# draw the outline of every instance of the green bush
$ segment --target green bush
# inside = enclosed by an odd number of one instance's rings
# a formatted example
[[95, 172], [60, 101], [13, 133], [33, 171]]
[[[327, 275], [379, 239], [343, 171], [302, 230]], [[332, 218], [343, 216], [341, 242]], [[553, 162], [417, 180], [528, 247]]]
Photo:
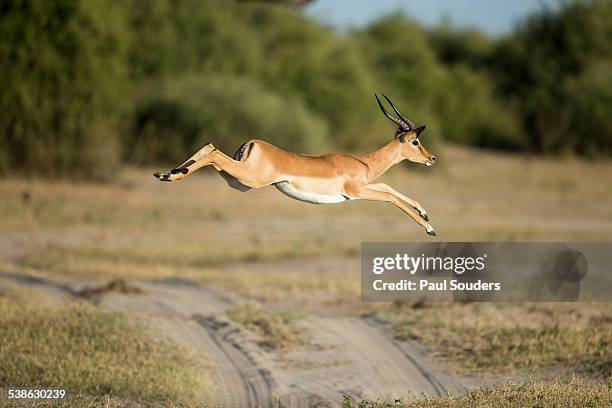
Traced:
[[369, 149], [380, 144], [381, 135], [388, 136], [384, 121], [379, 120], [376, 106], [372, 94], [375, 89], [375, 78], [352, 40], [343, 38], [293, 9], [280, 5], [257, 3], [244, 3], [204, 1], [197, 8], [189, 7], [189, 2], [180, 1], [170, 6], [164, 1], [133, 0], [131, 24], [136, 39], [132, 52], [132, 71], [135, 78], [145, 77], [145, 85], [141, 89], [145, 99], [154, 92], [150, 91], [162, 77], [177, 79], [184, 75], [241, 76], [260, 83], [260, 87], [302, 104], [324, 121], [333, 136], [333, 144], [342, 149]]
[[0, 159], [0, 172], [56, 174], [82, 174], [101, 176], [110, 171], [117, 162], [116, 121], [126, 84], [124, 80], [125, 69], [123, 55], [127, 36], [124, 23], [124, 10], [117, 1], [93, 0], [85, 3], [74, 0], [59, 0], [46, 2], [19, 1], [3, 2], [0, 15], [0, 104], [0, 142], [3, 147]]
[[564, 150], [573, 151], [592, 157], [612, 157], [612, 61], [603, 61], [594, 64], [581, 75], [570, 82], [567, 91], [568, 95], [567, 114], [563, 136]]
[[387, 16], [364, 28], [341, 35], [280, 2], [193, 0], [93, 0], [86, 2], [75, 0], [26, 1], [16, 0], [0, 5], [0, 144], [0, 174], [11, 172], [100, 177], [113, 174], [121, 153], [134, 162], [181, 160], [208, 139], [230, 152], [250, 137], [260, 137], [292, 150], [318, 152], [327, 147], [364, 153], [390, 140], [393, 128], [379, 112], [372, 93], [386, 93], [417, 124], [427, 124], [430, 143], [438, 134], [453, 142], [499, 149], [517, 149], [548, 153], [570, 151], [585, 155], [610, 155], [612, 144], [610, 128], [609, 76], [606, 71], [612, 60], [612, 2], [601, 0], [575, 0], [535, 13], [504, 38], [495, 39], [473, 30], [456, 29], [446, 24], [429, 30], [403, 15]]
[[446, 140], [467, 145], [508, 150], [517, 150], [524, 149], [528, 144], [524, 136], [517, 117], [513, 111], [501, 101], [495, 98], [494, 92], [487, 77], [462, 65], [458, 64], [449, 68], [445, 82], [444, 91], [439, 93], [434, 109], [440, 119], [443, 134]]
[[[583, 99], [592, 97], [576, 87], [583, 83], [595, 94], [593, 104], [603, 104], [599, 107], [607, 112], [603, 116], [610, 116], [610, 105], [605, 105], [606, 98], [604, 89], [594, 88], [606, 84], [605, 78], [589, 79], [588, 73], [594, 63], [612, 60], [610, 41], [612, 37], [612, 3], [600, 0], [564, 2], [559, 10], [545, 9], [529, 17], [512, 36], [507, 37], [498, 44], [491, 57], [491, 73], [498, 87], [498, 97], [513, 101], [518, 106], [522, 124], [530, 142], [528, 149], [546, 153], [553, 153], [571, 150], [584, 154], [593, 153], [592, 148], [584, 149], [578, 146], [590, 145], [594, 139], [599, 151], [609, 151], [612, 144], [610, 133], [594, 135], [590, 126], [576, 127], [571, 118], [578, 114], [575, 98], [579, 98], [583, 107], [590, 103]], [[584, 122], [590, 122], [589, 114], [583, 111], [580, 115]], [[602, 129], [601, 111], [599, 114], [597, 129]]]
[[196, 72], [214, 72], [226, 74], [255, 74], [266, 61], [261, 61], [262, 47], [257, 35], [256, 27], [248, 24], [244, 20], [242, 8], [233, 1], [201, 0], [196, 2], [189, 0], [131, 0], [125, 4], [129, 9], [129, 24], [134, 40], [129, 53], [131, 74], [138, 79], [154, 79], [165, 76], [176, 77], [183, 73]]
[[210, 142], [231, 156], [241, 144], [252, 138], [263, 139], [286, 149], [301, 152], [321, 152], [327, 148], [327, 129], [325, 123], [306, 109], [300, 101], [294, 98], [285, 98], [267, 90], [253, 80], [207, 75], [203, 76], [191, 76], [169, 83], [153, 95], [143, 98], [136, 106], [131, 134], [126, 137], [125, 143], [129, 160], [141, 163], [155, 161], [178, 163], [186, 159], [205, 143]]
[[445, 75], [445, 68], [438, 62], [425, 34], [425, 30], [416, 23], [400, 15], [386, 17], [374, 23], [362, 31], [354, 33], [369, 64], [375, 72], [389, 96], [397, 95], [413, 105], [412, 110], [423, 112], [432, 112], [432, 104], [435, 99]]
[[493, 126], [485, 127], [484, 122], [490, 112], [484, 105], [491, 102], [487, 87], [478, 83], [482, 79], [466, 68], [444, 66], [437, 58], [425, 30], [413, 21], [401, 15], [385, 17], [362, 31], [355, 33], [363, 51], [391, 98], [405, 115], [418, 124], [428, 125], [427, 142], [435, 142], [440, 135], [449, 140], [467, 144], [490, 143], [491, 139], [499, 139], [498, 135], [487, 134]]
[[427, 33], [428, 39], [439, 61], [446, 65], [460, 64], [464, 64], [472, 68], [482, 68], [486, 67], [489, 57], [495, 46], [495, 42], [492, 38], [481, 32], [473, 29], [455, 29], [449, 26], [442, 26], [431, 29]]
[[381, 136], [385, 134], [384, 121], [375, 120], [378, 116], [377, 109], [373, 94], [377, 89], [376, 79], [355, 43], [348, 38], [340, 37], [331, 30], [287, 7], [257, 3], [243, 5], [240, 9], [246, 20], [246, 24], [252, 27], [261, 44], [264, 63], [261, 69], [260, 78], [271, 88], [284, 95], [291, 95], [301, 99], [308, 108], [327, 121], [335, 145], [344, 149], [369, 149], [380, 144]]

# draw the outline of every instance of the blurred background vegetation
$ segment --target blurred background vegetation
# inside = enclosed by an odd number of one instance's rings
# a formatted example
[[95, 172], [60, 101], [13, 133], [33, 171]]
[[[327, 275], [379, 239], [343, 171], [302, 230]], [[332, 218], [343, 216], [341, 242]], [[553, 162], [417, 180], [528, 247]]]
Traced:
[[379, 114], [372, 93], [385, 92], [417, 123], [429, 125], [428, 137], [471, 146], [549, 154], [573, 153], [589, 157], [611, 157], [612, 147], [612, 1], [565, 1], [557, 8], [543, 8], [518, 25], [513, 32], [497, 39], [480, 32], [443, 25], [427, 29], [405, 15], [390, 15], [360, 29], [341, 34], [302, 14], [299, 1], [175, 0], [60, 0], [40, 1], [14, 0], [0, 2], [0, 173], [106, 178], [122, 164], [177, 164], [209, 140], [230, 154], [248, 138], [263, 138], [290, 150], [318, 154], [330, 149], [362, 152], [380, 145], [392, 137], [391, 125]]

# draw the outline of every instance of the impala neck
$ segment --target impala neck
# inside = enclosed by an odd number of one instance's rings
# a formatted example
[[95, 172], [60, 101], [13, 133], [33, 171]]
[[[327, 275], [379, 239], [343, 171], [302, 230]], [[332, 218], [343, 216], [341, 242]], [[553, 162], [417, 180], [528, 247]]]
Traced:
[[401, 153], [401, 144], [398, 139], [394, 139], [389, 143], [372, 153], [361, 158], [368, 165], [369, 171], [369, 182], [373, 181], [378, 178], [394, 165], [404, 160], [404, 158]]

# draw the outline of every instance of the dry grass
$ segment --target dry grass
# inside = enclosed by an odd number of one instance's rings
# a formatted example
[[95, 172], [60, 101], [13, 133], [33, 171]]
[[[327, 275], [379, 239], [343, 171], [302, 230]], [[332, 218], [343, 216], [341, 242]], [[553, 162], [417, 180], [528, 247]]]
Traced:
[[[0, 180], [0, 259], [4, 259], [6, 268], [25, 269], [103, 280], [111, 278], [140, 279], [180, 276], [253, 294], [265, 292], [268, 298], [303, 289], [322, 290], [355, 297], [359, 289], [357, 270], [340, 265], [346, 259], [356, 259], [361, 241], [419, 241], [432, 239], [397, 209], [385, 203], [355, 202], [338, 205], [315, 206], [284, 198], [274, 187], [242, 193], [229, 189], [220, 177], [206, 170], [178, 183], [159, 183], [146, 171], [127, 170], [112, 184], [73, 184], [61, 181], [21, 180]], [[450, 148], [439, 152], [441, 163], [430, 169], [421, 169], [415, 165], [395, 167], [383, 180], [421, 202], [428, 209], [440, 240], [612, 240], [612, 197], [607, 186], [612, 185], [612, 163], [588, 163], [570, 159], [556, 160], [527, 158]], [[323, 258], [342, 258], [338, 261], [308, 268], [308, 262]], [[257, 274], [250, 273], [257, 264]]]
[[84, 407], [99, 408], [205, 408], [207, 405], [197, 402], [178, 402], [166, 400], [150, 401], [137, 401], [125, 398], [111, 396], [109, 395], [96, 397], [82, 394], [75, 394], [63, 400], [9, 400], [0, 396], [0, 408], [9, 408], [31, 407], [40, 408], [80, 408]]
[[[289, 242], [299, 246], [306, 242], [336, 242], [348, 232], [355, 241], [382, 239], [421, 240], [430, 239], [398, 210], [387, 204], [357, 202], [340, 205], [316, 206], [285, 199], [274, 187], [242, 193], [229, 189], [221, 178], [209, 171], [203, 171], [179, 183], [158, 183], [148, 172], [130, 170], [123, 173], [114, 185], [74, 184], [59, 181], [25, 180], [4, 180], [0, 183], [2, 224], [7, 229], [18, 231], [41, 229], [54, 230], [69, 227], [85, 235], [93, 229], [150, 231], [152, 235], [137, 241], [163, 245], [176, 239], [175, 234], [189, 226], [189, 234], [182, 234], [182, 244], [193, 245], [196, 241], [203, 250], [210, 243], [235, 239], [237, 244], [250, 243], [254, 245]], [[442, 240], [511, 239], [506, 234], [511, 230], [515, 239], [612, 239], [611, 212], [612, 197], [607, 186], [612, 184], [612, 163], [591, 163], [569, 159], [560, 160], [528, 158], [452, 148], [439, 152], [441, 163], [430, 169], [422, 169], [416, 165], [395, 167], [383, 180], [421, 202], [428, 209]], [[134, 239], [130, 233], [124, 240]]]
[[[286, 199], [274, 187], [242, 193], [229, 189], [223, 180], [211, 171], [203, 171], [179, 183], [158, 183], [148, 171], [127, 169], [112, 184], [70, 183], [66, 181], [10, 179], [0, 180], [0, 272], [65, 275], [93, 282], [119, 278], [129, 280], [177, 277], [191, 279], [205, 285], [217, 285], [251, 299], [295, 304], [344, 299], [357, 303], [359, 297], [359, 248], [362, 241], [433, 241], [398, 209], [383, 203], [362, 202], [317, 206]], [[448, 147], [436, 153], [441, 163], [427, 170], [413, 165], [396, 167], [383, 180], [426, 206], [441, 241], [529, 241], [612, 240], [612, 163], [513, 156]], [[396, 322], [398, 334], [417, 338], [471, 369], [494, 370], [529, 366], [568, 365], [581, 371], [592, 369], [601, 374], [608, 368], [611, 324], [599, 311], [591, 324], [586, 317], [575, 324], [566, 324], [565, 316], [589, 315], [595, 309], [590, 305], [577, 304], [545, 306], [546, 312], [531, 310], [529, 305], [489, 306], [446, 304], [408, 312]], [[594, 358], [604, 362], [599, 369], [593, 362]]]
[[[62, 388], [75, 395], [111, 395], [128, 400], [150, 401], [163, 400], [186, 401], [197, 399], [203, 387], [202, 363], [181, 348], [162, 340], [153, 338], [143, 326], [132, 318], [122, 313], [106, 311], [80, 302], [52, 306], [35, 304], [14, 291], [7, 296], [0, 296], [0, 383], [3, 388]], [[0, 405], [6, 403], [0, 398]], [[27, 296], [34, 295], [32, 290]]]
[[[379, 402], [361, 401], [358, 406], [363, 408], [479, 408], [503, 407], [508, 408], [540, 407], [571, 408], [577, 407], [586, 408], [604, 408], [612, 406], [612, 384], [587, 384], [577, 379], [573, 379], [566, 382], [557, 381], [551, 382], [540, 382], [510, 383], [489, 387], [481, 387], [460, 396], [450, 396], [426, 398], [411, 402]], [[350, 398], [345, 398], [342, 404], [342, 408], [353, 408], [357, 406]]]
[[398, 339], [416, 339], [460, 369], [474, 371], [507, 373], [519, 370], [564, 367], [576, 372], [606, 379], [612, 376], [612, 305], [605, 303], [527, 303], [501, 304], [479, 303], [467, 304], [454, 303], [450, 304], [425, 304], [415, 308], [405, 305], [395, 309], [390, 315], [394, 322], [393, 331]]
[[291, 325], [291, 316], [283, 313], [275, 312], [254, 304], [250, 304], [231, 309], [227, 313], [228, 317], [238, 323], [257, 334], [262, 339], [258, 342], [264, 349], [273, 350], [286, 349], [295, 346], [303, 344], [300, 330], [296, 327]]

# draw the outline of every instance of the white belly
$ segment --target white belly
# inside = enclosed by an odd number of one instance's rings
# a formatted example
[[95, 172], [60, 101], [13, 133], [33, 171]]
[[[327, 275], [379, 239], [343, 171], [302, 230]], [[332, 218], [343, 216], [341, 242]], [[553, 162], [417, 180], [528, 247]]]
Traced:
[[316, 204], [327, 204], [344, 202], [350, 199], [350, 197], [340, 194], [332, 195], [321, 194], [298, 190], [290, 182], [284, 181], [273, 184], [275, 187], [287, 196], [300, 201]]

